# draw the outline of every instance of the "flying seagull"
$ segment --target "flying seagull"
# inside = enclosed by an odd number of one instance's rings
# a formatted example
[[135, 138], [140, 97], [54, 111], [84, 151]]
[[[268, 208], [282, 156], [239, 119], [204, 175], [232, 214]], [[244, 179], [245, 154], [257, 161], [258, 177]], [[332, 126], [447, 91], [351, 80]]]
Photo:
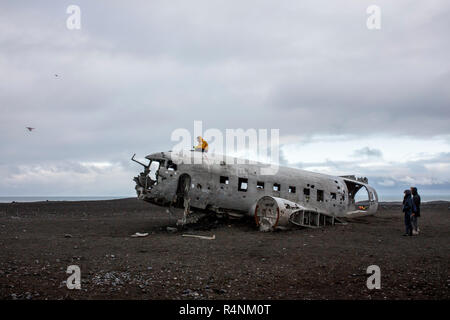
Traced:
[[27, 128], [30, 132], [36, 128], [28, 127], [26, 127], [26, 130]]

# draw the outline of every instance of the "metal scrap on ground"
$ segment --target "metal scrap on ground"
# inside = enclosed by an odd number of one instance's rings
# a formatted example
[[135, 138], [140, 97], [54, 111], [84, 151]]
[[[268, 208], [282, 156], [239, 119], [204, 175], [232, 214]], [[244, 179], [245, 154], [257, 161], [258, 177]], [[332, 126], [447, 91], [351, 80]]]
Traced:
[[137, 232], [134, 234], [130, 236], [135, 238], [138, 237], [144, 237], [148, 236], [148, 233], [142, 233]]
[[204, 236], [188, 234], [184, 234], [181, 236], [186, 237], [190, 237], [202, 239], [209, 240], [213, 240], [215, 239], [215, 235], [209, 236]]

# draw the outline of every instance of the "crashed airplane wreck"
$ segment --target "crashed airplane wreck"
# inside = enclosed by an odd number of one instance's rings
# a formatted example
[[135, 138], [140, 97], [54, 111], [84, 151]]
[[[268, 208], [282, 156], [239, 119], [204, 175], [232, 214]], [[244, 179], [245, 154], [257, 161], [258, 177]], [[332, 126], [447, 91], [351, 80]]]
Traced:
[[[367, 179], [353, 176], [331, 176], [288, 167], [277, 167], [276, 174], [263, 174], [269, 165], [264, 163], [243, 163], [242, 159], [214, 155], [194, 151], [180, 154], [169, 151], [154, 153], [147, 156], [148, 164], [135, 160], [135, 154], [131, 160], [143, 166], [144, 170], [135, 179], [138, 199], [162, 206], [179, 208], [184, 209], [184, 215], [179, 224], [189, 223], [189, 218], [195, 216], [195, 212], [223, 215], [233, 218], [253, 217], [256, 224], [261, 231], [268, 231], [296, 226], [314, 228], [342, 223], [341, 218], [350, 218], [371, 215], [378, 210], [378, 197], [374, 188], [369, 185]], [[367, 192], [366, 201], [355, 202], [355, 195], [360, 191]], [[195, 161], [194, 157], [201, 157], [200, 161]]]

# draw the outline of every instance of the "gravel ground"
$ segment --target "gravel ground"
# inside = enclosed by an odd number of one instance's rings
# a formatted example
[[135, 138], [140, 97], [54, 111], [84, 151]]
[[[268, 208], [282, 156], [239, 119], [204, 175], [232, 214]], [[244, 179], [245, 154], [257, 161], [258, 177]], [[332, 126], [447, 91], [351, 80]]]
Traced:
[[[450, 283], [449, 273], [450, 249], [450, 211], [448, 202], [434, 202], [425, 204], [420, 222], [421, 235], [412, 237], [403, 237], [403, 220], [399, 203], [383, 204], [375, 216], [357, 219], [345, 225], [316, 229], [299, 229], [268, 233], [260, 233], [250, 221], [224, 221], [210, 224], [207, 228], [168, 233], [166, 227], [175, 225], [176, 217], [169, 217], [166, 210], [134, 199], [104, 201], [12, 203], [0, 205], [0, 298], [5, 299], [440, 299], [450, 299]], [[366, 268], [372, 264], [381, 267], [381, 290], [368, 290]], [[69, 290], [66, 286], [68, 265], [78, 265], [81, 269], [81, 290]], [[181, 237], [181, 233], [216, 235], [214, 240]], [[148, 232], [149, 236], [141, 238], [129, 237], [136, 232]]]

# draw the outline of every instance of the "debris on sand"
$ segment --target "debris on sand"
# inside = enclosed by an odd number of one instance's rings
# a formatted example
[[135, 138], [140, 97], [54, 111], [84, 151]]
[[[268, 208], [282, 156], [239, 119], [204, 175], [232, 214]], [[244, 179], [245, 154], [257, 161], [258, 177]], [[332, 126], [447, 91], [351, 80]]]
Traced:
[[138, 237], [146, 237], [150, 234], [146, 233], [142, 233], [137, 232], [134, 234], [130, 236], [135, 238]]
[[186, 237], [190, 237], [202, 239], [209, 240], [213, 240], [215, 239], [215, 235], [209, 236], [204, 236], [188, 234], [184, 234], [181, 236]]
[[176, 228], [172, 227], [168, 227], [165, 229], [169, 232], [175, 233], [179, 230]]
[[74, 237], [70, 234], [65, 234], [64, 237], [67, 238], [71, 238]]

